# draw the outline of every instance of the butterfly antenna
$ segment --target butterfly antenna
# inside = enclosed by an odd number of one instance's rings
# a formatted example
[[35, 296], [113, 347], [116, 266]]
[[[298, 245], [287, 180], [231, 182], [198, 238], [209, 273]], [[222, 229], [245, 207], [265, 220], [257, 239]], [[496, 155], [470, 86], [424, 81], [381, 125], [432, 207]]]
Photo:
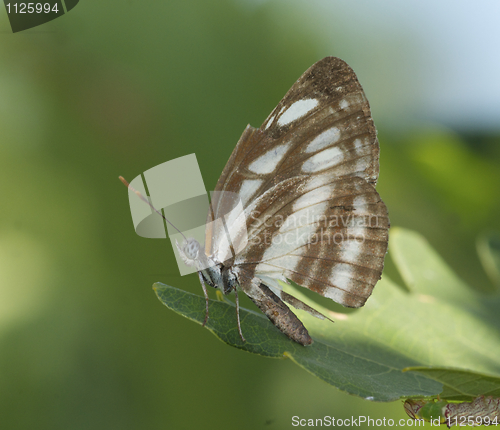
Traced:
[[128, 188], [132, 191], [143, 201], [147, 204], [158, 214], [168, 223], [176, 230], [180, 233], [185, 240], [187, 240], [187, 239], [181, 231], [174, 225], [158, 210], [152, 205], [148, 199], [143, 196], [140, 192], [135, 189], [121, 176], [119, 176], [120, 181]]

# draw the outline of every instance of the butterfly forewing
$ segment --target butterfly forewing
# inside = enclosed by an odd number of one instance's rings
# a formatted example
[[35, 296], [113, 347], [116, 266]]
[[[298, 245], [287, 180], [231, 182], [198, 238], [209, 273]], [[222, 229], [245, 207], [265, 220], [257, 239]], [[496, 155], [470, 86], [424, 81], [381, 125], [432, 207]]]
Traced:
[[[303, 157], [311, 157], [325, 149], [334, 146], [344, 153], [351, 151], [355, 154], [345, 154], [346, 163], [361, 156], [359, 148], [363, 147], [367, 148], [369, 162], [363, 168], [360, 162], [358, 168], [353, 171], [352, 166], [344, 166], [343, 171], [337, 171], [340, 177], [354, 173], [370, 182], [375, 184], [378, 177], [378, 166], [379, 148], [368, 102], [354, 72], [344, 61], [333, 57], [328, 57], [311, 66], [296, 82], [261, 127], [273, 141], [283, 139], [284, 141], [293, 140], [299, 141], [295, 146]], [[288, 160], [300, 165], [303, 158]], [[328, 151], [326, 157], [330, 159], [335, 151]], [[303, 166], [306, 174], [315, 170], [307, 169], [307, 164]], [[322, 166], [318, 165], [318, 170], [322, 170]]]
[[[247, 284], [253, 279], [288, 279], [351, 308], [362, 306], [380, 277], [387, 248], [389, 222], [386, 208], [374, 187], [378, 178], [379, 147], [368, 103], [361, 86], [351, 68], [340, 59], [328, 57], [311, 66], [296, 82], [258, 130], [248, 126], [240, 139], [217, 184], [208, 220], [213, 221], [230, 212], [239, 201], [226, 197], [225, 192], [236, 193], [244, 209], [248, 241], [229, 262], [241, 274], [240, 287], [248, 293], [251, 289]], [[215, 224], [206, 230], [206, 255], [216, 255], [228, 231], [231, 237], [242, 226]], [[266, 283], [275, 291], [278, 284]]]

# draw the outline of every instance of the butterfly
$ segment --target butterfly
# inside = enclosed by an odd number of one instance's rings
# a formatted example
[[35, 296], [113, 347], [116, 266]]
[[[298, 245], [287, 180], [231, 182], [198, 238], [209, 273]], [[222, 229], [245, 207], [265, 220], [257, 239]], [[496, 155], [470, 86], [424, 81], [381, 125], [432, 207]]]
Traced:
[[208, 316], [208, 295], [206, 285], [220, 289], [225, 295], [235, 291], [238, 329], [241, 339], [245, 340], [240, 325], [238, 291], [245, 293], [276, 327], [291, 339], [305, 346], [313, 342], [306, 328], [287, 305], [304, 310], [319, 318], [327, 318], [308, 305], [284, 291], [280, 283], [291, 281], [345, 306], [356, 308], [363, 306], [381, 275], [388, 244], [389, 219], [386, 207], [375, 188], [379, 172], [379, 146], [369, 104], [354, 72], [344, 61], [334, 57], [326, 57], [313, 65], [298, 79], [259, 129], [247, 125], [215, 187], [207, 219], [204, 249], [195, 239], [187, 239], [176, 247], [186, 264], [196, 267], [206, 300], [206, 324]]
[[208, 216], [204, 250], [194, 239], [188, 239], [176, 247], [186, 264], [196, 266], [206, 299], [206, 323], [208, 316], [208, 297], [206, 285], [218, 288], [225, 294], [235, 292], [239, 336], [244, 340], [239, 317], [238, 290], [244, 292], [285, 335], [304, 346], [313, 343], [309, 333], [287, 304], [321, 318], [325, 316], [283, 290], [280, 282], [291, 281], [345, 306], [357, 308], [363, 306], [381, 275], [388, 243], [389, 220], [386, 207], [375, 189], [379, 171], [379, 146], [369, 104], [354, 72], [344, 61], [334, 57], [326, 57], [309, 68], [295, 83], [259, 129], [247, 126], [228, 161], [215, 188]]

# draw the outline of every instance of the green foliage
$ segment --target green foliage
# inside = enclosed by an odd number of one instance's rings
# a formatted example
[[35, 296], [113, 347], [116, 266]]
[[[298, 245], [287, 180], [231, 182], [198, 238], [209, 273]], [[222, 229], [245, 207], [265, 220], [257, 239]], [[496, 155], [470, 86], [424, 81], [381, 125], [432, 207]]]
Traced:
[[449, 401], [471, 401], [475, 398], [482, 395], [487, 396], [500, 397], [500, 377], [464, 370], [449, 368], [438, 368], [412, 367], [404, 370], [415, 372], [439, 382], [443, 385], [443, 390], [440, 394], [440, 397]]
[[[390, 253], [409, 291], [405, 291], [385, 277], [379, 283], [364, 308], [349, 314], [336, 314], [316, 304], [316, 308], [332, 317], [336, 322], [318, 320], [303, 312], [297, 311], [315, 341], [311, 347], [304, 347], [290, 340], [282, 334], [261, 314], [241, 308], [242, 330], [248, 342], [242, 342], [238, 336], [234, 305], [224, 302], [210, 301], [210, 317], [206, 327], [225, 343], [246, 351], [270, 357], [288, 357], [301, 367], [341, 390], [370, 400], [387, 401], [411, 397], [433, 397], [443, 392], [455, 399], [463, 399], [450, 381], [457, 380], [457, 371], [465, 378], [466, 372], [459, 369], [469, 369], [467, 375], [482, 382], [466, 396], [491, 395], [491, 391], [500, 389], [498, 379], [480, 373], [500, 374], [499, 317], [498, 313], [499, 295], [485, 297], [471, 289], [461, 281], [422, 237], [416, 233], [401, 229], [391, 229]], [[201, 324], [205, 316], [203, 298], [163, 284], [155, 284], [154, 288], [159, 298], [167, 307], [188, 318]], [[299, 291], [294, 291], [299, 300], [311, 301]]]
[[500, 289], [500, 235], [497, 233], [490, 233], [488, 234], [484, 234], [479, 237], [477, 241], [477, 250], [482, 264], [485, 271], [494, 285]]

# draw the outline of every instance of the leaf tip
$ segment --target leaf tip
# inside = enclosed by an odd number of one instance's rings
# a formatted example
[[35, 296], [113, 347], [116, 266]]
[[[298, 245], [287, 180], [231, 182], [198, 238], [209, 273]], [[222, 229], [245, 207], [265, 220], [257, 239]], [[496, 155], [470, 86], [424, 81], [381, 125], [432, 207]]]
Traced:
[[156, 294], [158, 294], [160, 290], [164, 289], [165, 285], [159, 282], [157, 282], [153, 284], [152, 288]]

